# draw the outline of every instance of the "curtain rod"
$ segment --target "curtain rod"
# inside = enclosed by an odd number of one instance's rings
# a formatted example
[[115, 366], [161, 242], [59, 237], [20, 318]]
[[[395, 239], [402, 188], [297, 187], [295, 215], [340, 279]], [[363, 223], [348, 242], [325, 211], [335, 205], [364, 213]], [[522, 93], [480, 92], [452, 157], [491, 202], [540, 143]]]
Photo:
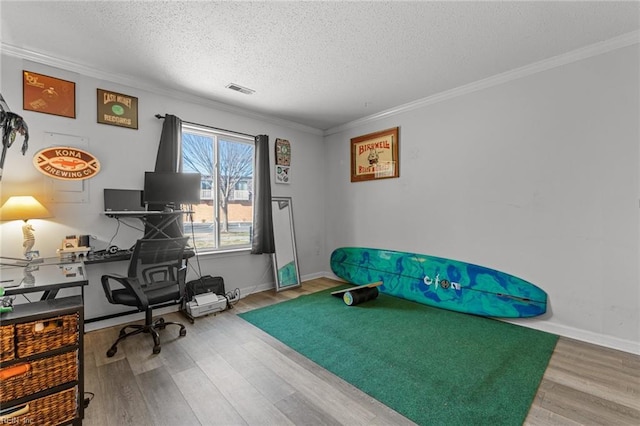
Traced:
[[[181, 122], [193, 125], [212, 129], [222, 131], [239, 135], [250, 137], [255, 139], [256, 136], [240, 132], [225, 129], [197, 123], [187, 121], [183, 121]], [[158, 119], [163, 119], [166, 117], [157, 113], [155, 116]]]

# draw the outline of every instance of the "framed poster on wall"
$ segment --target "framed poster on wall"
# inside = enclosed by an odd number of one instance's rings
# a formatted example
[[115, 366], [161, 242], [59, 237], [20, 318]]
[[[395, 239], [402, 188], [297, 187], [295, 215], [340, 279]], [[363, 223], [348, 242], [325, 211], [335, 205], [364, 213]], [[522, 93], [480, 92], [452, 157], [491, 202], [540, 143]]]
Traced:
[[276, 165], [275, 168], [275, 183], [283, 184], [287, 184], [290, 183], [290, 166]]
[[398, 133], [399, 127], [393, 128], [357, 137], [351, 139], [351, 182], [355, 182], [389, 178], [395, 178], [399, 177], [398, 138]]
[[98, 123], [134, 129], [138, 129], [138, 98], [131, 96], [101, 89], [97, 89], [97, 121]]
[[75, 83], [60, 79], [29, 71], [23, 70], [23, 109], [27, 111], [32, 111], [72, 118], [76, 119], [75, 98]]
[[275, 144], [276, 163], [275, 168], [275, 182], [282, 184], [290, 184], [291, 152], [291, 145], [288, 140], [277, 138]]

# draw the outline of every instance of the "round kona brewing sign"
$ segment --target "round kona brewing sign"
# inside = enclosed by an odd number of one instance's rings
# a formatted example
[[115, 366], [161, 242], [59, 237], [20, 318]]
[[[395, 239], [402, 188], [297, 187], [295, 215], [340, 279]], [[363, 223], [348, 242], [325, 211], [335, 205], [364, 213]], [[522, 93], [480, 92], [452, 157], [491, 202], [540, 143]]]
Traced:
[[97, 174], [100, 170], [100, 163], [93, 155], [83, 150], [72, 147], [50, 147], [40, 151], [34, 156], [33, 161], [35, 167], [42, 173], [52, 178], [64, 180], [82, 180], [90, 178]]

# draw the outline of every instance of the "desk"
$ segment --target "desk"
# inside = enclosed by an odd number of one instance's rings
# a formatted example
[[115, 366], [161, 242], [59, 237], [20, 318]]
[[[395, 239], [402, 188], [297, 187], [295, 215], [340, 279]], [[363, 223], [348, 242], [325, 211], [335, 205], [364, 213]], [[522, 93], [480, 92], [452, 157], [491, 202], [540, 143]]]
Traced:
[[44, 292], [40, 300], [47, 300], [54, 299], [61, 288], [80, 287], [84, 299], [84, 286], [88, 284], [83, 263], [76, 260], [63, 260], [56, 257], [50, 258], [37, 259], [30, 261], [14, 260], [10, 262], [3, 261], [0, 270], [0, 283], [5, 289], [5, 295], [15, 295], [36, 292]]
[[142, 211], [138, 212], [132, 211], [106, 211], [103, 213], [109, 217], [117, 218], [124, 217], [130, 217], [139, 219], [144, 223], [145, 229], [149, 229], [141, 239], [168, 238], [174, 237], [177, 235], [170, 235], [165, 232], [172, 224], [176, 224], [182, 235], [182, 226], [179, 220], [182, 215], [187, 214], [192, 214], [192, 211], [176, 210], [171, 212], [159, 211]]
[[[131, 250], [118, 250], [115, 254], [105, 253], [101, 253], [89, 252], [86, 256], [82, 257], [84, 265], [87, 265], [119, 261], [127, 261], [131, 258], [133, 251]], [[195, 256], [195, 250], [191, 248], [187, 248], [184, 252], [183, 259], [187, 260], [188, 259]]]

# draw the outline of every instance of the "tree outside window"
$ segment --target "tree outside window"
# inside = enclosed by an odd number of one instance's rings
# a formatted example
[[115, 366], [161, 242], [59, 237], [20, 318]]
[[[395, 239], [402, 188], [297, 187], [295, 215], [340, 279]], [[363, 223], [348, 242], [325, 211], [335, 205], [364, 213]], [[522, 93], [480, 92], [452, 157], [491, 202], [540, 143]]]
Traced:
[[250, 247], [253, 225], [253, 187], [254, 143], [252, 139], [228, 135], [201, 128], [183, 125], [182, 152], [184, 172], [198, 172], [202, 175], [200, 204], [192, 207], [194, 212], [193, 224], [185, 222], [185, 235], [191, 235], [195, 245], [200, 250], [215, 250], [233, 248]]

